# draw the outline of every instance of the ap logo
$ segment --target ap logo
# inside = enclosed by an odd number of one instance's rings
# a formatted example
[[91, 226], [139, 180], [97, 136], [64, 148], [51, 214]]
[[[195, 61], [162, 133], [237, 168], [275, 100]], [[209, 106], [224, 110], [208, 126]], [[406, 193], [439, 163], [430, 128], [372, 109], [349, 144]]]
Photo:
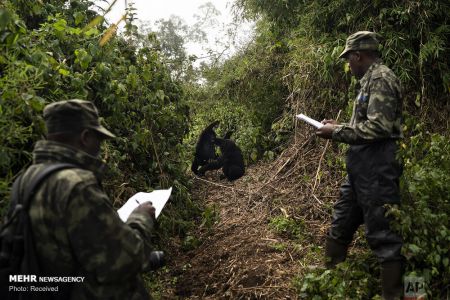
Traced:
[[425, 285], [424, 278], [422, 277], [409, 276], [405, 276], [404, 281], [404, 300], [425, 300], [426, 298]]

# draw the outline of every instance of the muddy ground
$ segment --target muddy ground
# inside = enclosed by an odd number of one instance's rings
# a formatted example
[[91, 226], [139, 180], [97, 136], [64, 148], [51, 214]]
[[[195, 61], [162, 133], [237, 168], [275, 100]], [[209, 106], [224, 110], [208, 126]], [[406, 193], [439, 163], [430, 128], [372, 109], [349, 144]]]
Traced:
[[[209, 172], [205, 178], [195, 178], [195, 189], [192, 193], [193, 201], [202, 201], [208, 210], [192, 234], [195, 247], [187, 251], [181, 247], [182, 241], [174, 241], [173, 249], [177, 253], [172, 253], [164, 280], [166, 284], [164, 291], [159, 297], [165, 299], [298, 299], [298, 292], [292, 284], [296, 277], [300, 277], [309, 269], [322, 265], [322, 250], [325, 234], [331, 213], [332, 204], [337, 197], [339, 184], [343, 177], [342, 170], [328, 167], [330, 158], [326, 153], [338, 149], [331, 149], [332, 145], [315, 138], [298, 137], [296, 141], [273, 162], [254, 165], [247, 169], [245, 176], [232, 183], [219, 179], [220, 172]], [[293, 220], [298, 224], [299, 231], [294, 234], [277, 229], [275, 218]]]

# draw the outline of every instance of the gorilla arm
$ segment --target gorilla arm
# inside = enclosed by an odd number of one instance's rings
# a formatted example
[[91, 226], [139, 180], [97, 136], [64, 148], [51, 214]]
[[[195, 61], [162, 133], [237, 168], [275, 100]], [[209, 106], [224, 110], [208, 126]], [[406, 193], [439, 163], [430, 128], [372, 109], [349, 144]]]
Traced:
[[223, 167], [224, 161], [222, 156], [221, 155], [218, 159], [214, 160], [212, 160], [207, 164], [201, 167], [197, 175], [200, 176], [204, 176], [206, 171], [219, 169]]

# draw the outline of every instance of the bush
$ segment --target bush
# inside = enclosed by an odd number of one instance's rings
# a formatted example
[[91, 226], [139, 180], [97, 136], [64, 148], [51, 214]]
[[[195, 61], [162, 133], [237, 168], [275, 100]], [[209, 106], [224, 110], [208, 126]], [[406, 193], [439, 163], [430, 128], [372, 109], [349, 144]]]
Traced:
[[[52, 1], [36, 8], [11, 0], [0, 3], [0, 88], [1, 94], [0, 117], [0, 175], [1, 215], [8, 202], [9, 189], [16, 173], [30, 164], [33, 144], [46, 133], [41, 111], [46, 104], [56, 101], [77, 98], [93, 101], [98, 108], [104, 124], [119, 137], [107, 143], [104, 148], [104, 158], [108, 160], [110, 168], [104, 183], [105, 189], [117, 205], [138, 190], [147, 191], [156, 188], [175, 186], [172, 204], [185, 208], [182, 213], [177, 213], [169, 222], [174, 223], [185, 214], [192, 211], [194, 207], [186, 190], [187, 183], [180, 155], [184, 150], [181, 139], [188, 131], [188, 111], [181, 85], [171, 79], [169, 72], [161, 61], [159, 52], [148, 48], [138, 49], [124, 37], [112, 36], [104, 46], [99, 46], [99, 39], [107, 29], [95, 13], [86, 9], [92, 2], [83, 0], [71, 1], [69, 5], [53, 6], [53, 4], [66, 1]], [[167, 226], [177, 232], [178, 226]], [[37, 26], [34, 20], [42, 20]]]
[[379, 283], [375, 274], [379, 274], [378, 264], [375, 258], [365, 254], [357, 260], [350, 259], [344, 263], [338, 264], [336, 268], [332, 270], [317, 269], [308, 273], [303, 277], [294, 278], [293, 283], [297, 289], [301, 299], [310, 299], [319, 300], [334, 299], [338, 300], [355, 299], [381, 299], [379, 296], [380, 292]]
[[403, 193], [402, 206], [390, 209], [390, 214], [396, 217], [395, 227], [402, 235], [405, 243], [402, 251], [407, 260], [407, 267], [406, 274], [424, 277], [430, 299], [439, 299], [447, 295], [450, 282], [450, 269], [449, 265], [450, 249], [450, 228], [449, 224], [450, 208], [450, 171], [450, 138], [437, 134], [428, 134], [420, 131], [422, 126], [418, 125], [413, 129], [420, 132], [410, 138], [409, 144], [403, 144], [402, 156], [405, 162], [405, 170], [403, 178]]

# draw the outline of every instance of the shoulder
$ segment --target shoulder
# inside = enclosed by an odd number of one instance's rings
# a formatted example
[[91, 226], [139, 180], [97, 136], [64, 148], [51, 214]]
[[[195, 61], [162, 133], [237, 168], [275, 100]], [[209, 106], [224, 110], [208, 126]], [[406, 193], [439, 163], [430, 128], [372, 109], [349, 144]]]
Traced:
[[87, 185], [96, 184], [97, 180], [93, 172], [91, 171], [79, 168], [67, 168], [69, 169], [64, 169], [57, 172], [50, 178], [57, 182], [63, 182], [68, 184], [72, 186], [80, 185]]
[[395, 74], [390, 68], [383, 64], [379, 64], [373, 69], [372, 76], [372, 80], [379, 80], [381, 79], [389, 82], [392, 81], [398, 81], [398, 80]]
[[371, 84], [370, 84], [372, 89], [389, 91], [400, 94], [401, 89], [401, 85], [399, 80], [393, 71], [388, 67], [382, 64], [378, 64], [373, 70]]
[[84, 169], [78, 168], [69, 168], [57, 171], [53, 174], [49, 175], [49, 177], [45, 179], [40, 189], [47, 194], [59, 195], [59, 197], [64, 198], [69, 197], [75, 189], [79, 190], [83, 190], [88, 187], [94, 185], [98, 185], [97, 180], [93, 172]]
[[[44, 180], [39, 186], [34, 197], [35, 200], [33, 202], [35, 207], [51, 208], [60, 213], [64, 212], [67, 205], [69, 203], [75, 198], [86, 198], [86, 196], [90, 194], [90, 190], [98, 190], [99, 184], [93, 172], [79, 168], [68, 168], [66, 169], [58, 170], [48, 176]], [[30, 166], [28, 170], [25, 173], [21, 185], [22, 190], [26, 189], [28, 184], [34, 180], [39, 176], [46, 166], [41, 164]]]

